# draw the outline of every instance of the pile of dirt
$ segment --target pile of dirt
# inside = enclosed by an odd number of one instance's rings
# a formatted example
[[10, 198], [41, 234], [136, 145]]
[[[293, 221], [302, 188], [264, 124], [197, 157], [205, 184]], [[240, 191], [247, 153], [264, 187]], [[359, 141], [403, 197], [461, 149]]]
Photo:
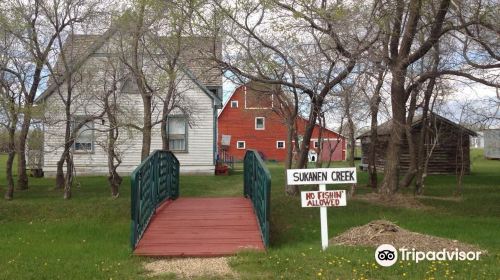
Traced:
[[390, 244], [397, 248], [415, 249], [421, 251], [437, 251], [445, 249], [449, 250], [470, 251], [480, 251], [486, 254], [486, 251], [481, 249], [476, 246], [449, 239], [423, 234], [409, 231], [398, 226], [390, 221], [382, 220], [375, 220], [365, 225], [352, 228], [345, 232], [333, 238], [328, 242], [333, 245], [366, 246], [377, 247], [382, 244]]
[[374, 204], [387, 207], [393, 207], [406, 208], [413, 209], [426, 210], [432, 209], [432, 207], [425, 205], [418, 200], [413, 196], [409, 195], [395, 194], [389, 197], [381, 196], [376, 193], [369, 193], [367, 194], [362, 194], [354, 196], [352, 199], [364, 201]]
[[231, 269], [228, 263], [228, 258], [221, 257], [219, 258], [192, 258], [170, 259], [161, 259], [144, 264], [144, 268], [148, 271], [150, 277], [172, 273], [179, 277], [185, 278], [206, 277], [228, 277], [233, 279], [238, 278], [238, 274]]

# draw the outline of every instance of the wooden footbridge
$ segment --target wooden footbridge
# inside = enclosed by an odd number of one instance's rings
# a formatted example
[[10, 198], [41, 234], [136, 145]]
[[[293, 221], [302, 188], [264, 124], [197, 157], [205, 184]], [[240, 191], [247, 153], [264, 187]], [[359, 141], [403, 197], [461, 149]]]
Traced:
[[265, 250], [269, 244], [270, 174], [257, 152], [250, 150], [245, 154], [244, 165], [244, 187], [242, 197], [206, 198], [187, 198], [179, 197], [179, 162], [173, 153], [166, 151], [155, 151], [135, 169], [131, 177], [132, 190], [131, 197], [131, 245], [136, 255], [153, 256], [184, 257], [206, 257], [231, 255], [243, 250]]

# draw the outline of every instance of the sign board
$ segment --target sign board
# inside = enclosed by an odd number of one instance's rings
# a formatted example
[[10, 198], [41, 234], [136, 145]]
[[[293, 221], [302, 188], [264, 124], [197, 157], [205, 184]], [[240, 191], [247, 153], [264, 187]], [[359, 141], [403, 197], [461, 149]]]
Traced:
[[287, 170], [287, 181], [288, 185], [298, 185], [333, 184], [348, 184], [357, 182], [356, 173], [356, 169], [354, 166], [349, 168], [328, 168], [306, 169], [291, 169]]
[[301, 192], [301, 197], [302, 207], [329, 207], [346, 206], [346, 190], [328, 190], [326, 191], [307, 191]]
[[338, 190], [326, 191], [326, 184], [344, 184], [357, 183], [356, 168], [352, 167], [350, 168], [328, 168], [306, 169], [293, 169], [287, 170], [287, 181], [288, 185], [319, 185], [319, 191], [309, 191], [301, 192], [302, 207], [320, 207], [321, 240], [323, 251], [328, 247], [328, 238], [327, 207], [346, 206], [346, 190]]

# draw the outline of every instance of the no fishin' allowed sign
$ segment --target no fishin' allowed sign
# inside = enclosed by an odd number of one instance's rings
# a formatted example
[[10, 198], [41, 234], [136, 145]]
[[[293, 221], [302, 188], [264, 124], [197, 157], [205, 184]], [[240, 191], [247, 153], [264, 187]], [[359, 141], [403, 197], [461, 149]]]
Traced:
[[328, 190], [326, 191], [305, 191], [301, 192], [301, 197], [302, 207], [329, 207], [346, 206], [346, 190]]
[[293, 169], [287, 170], [287, 181], [288, 185], [319, 185], [319, 191], [307, 191], [301, 192], [301, 197], [302, 207], [320, 207], [321, 240], [323, 251], [328, 247], [328, 242], [327, 207], [346, 206], [346, 190], [326, 190], [326, 184], [344, 184], [357, 183], [356, 168], [352, 168], [327, 168], [305, 169]]

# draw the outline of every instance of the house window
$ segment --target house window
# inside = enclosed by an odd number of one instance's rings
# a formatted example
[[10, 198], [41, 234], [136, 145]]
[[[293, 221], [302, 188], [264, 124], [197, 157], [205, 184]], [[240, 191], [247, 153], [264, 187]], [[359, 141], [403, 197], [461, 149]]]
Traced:
[[314, 142], [313, 140], [313, 144], [314, 148], [319, 148], [319, 141], [315, 140]]
[[276, 148], [279, 149], [284, 149], [285, 147], [285, 141], [276, 141]]
[[207, 86], [207, 88], [212, 94], [216, 96], [220, 99], [222, 100], [222, 87], [218, 86]]
[[238, 101], [231, 101], [231, 108], [238, 108]]
[[245, 141], [237, 141], [237, 149], [245, 149], [246, 145]]
[[127, 77], [123, 83], [123, 84], [121, 89], [123, 93], [130, 94], [135, 94], [139, 93], [139, 88], [134, 78], [132, 77]]
[[168, 117], [168, 129], [169, 149], [172, 151], [187, 151], [187, 139], [186, 135], [187, 129], [187, 125], [186, 118], [181, 116], [175, 116], [171, 117]]
[[[93, 152], [94, 148], [94, 123], [91, 121], [87, 122], [81, 126], [76, 133], [76, 136], [74, 144], [74, 150], [81, 152]], [[73, 127], [80, 126], [83, 121], [84, 123], [84, 118], [76, 118], [73, 122]]]
[[265, 118], [263, 117], [256, 117], [255, 120], [255, 129], [258, 130], [264, 130], [265, 128]]

